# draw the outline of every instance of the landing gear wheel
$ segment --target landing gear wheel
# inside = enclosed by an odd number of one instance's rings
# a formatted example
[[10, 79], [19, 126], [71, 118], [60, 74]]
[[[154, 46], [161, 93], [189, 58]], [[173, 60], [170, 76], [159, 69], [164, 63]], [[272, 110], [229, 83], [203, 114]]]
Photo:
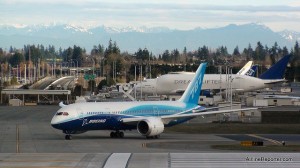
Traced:
[[111, 138], [116, 138], [116, 133], [115, 132], [111, 132], [110, 135]]
[[146, 136], [147, 139], [159, 139], [160, 137], [160, 135], [157, 135], [153, 136]]
[[111, 138], [123, 138], [124, 136], [124, 132], [121, 132], [117, 131], [115, 132], [111, 132], [110, 135]]
[[118, 135], [118, 137], [123, 138], [124, 136], [124, 132], [119, 132]]
[[65, 135], [65, 139], [67, 140], [71, 140], [72, 138], [72, 136], [70, 135]]

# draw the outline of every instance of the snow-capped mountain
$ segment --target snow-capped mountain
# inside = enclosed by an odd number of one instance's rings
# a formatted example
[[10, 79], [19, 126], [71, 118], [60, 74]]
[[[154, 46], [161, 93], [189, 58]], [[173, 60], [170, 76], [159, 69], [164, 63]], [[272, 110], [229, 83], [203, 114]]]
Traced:
[[300, 33], [298, 32], [286, 30], [279, 32], [280, 35], [287, 40], [292, 42], [299, 41], [300, 41]]
[[282, 32], [274, 32], [267, 27], [261, 24], [250, 23], [250, 24], [239, 25], [231, 24], [224, 27], [207, 29], [197, 28], [190, 30], [177, 30], [164, 27], [156, 27], [152, 28], [142, 27], [128, 27], [120, 28], [101, 26], [87, 28], [71, 25], [64, 24], [36, 25], [29, 26], [23, 25], [13, 25], [15, 26], [0, 25], [0, 48], [7, 49], [11, 46], [18, 48], [22, 48], [25, 44], [34, 44], [53, 45], [59, 48], [59, 47], [66, 48], [70, 46], [77, 45], [82, 47], [89, 51], [91, 50], [94, 45], [103, 44], [101, 45], [107, 46], [109, 39], [116, 41], [122, 52], [123, 51], [127, 51], [132, 53], [136, 52], [139, 48], [146, 48], [155, 54], [161, 53], [166, 50], [172, 50], [176, 48], [181, 51], [185, 46], [189, 50], [196, 50], [204, 45], [208, 46], [210, 48], [215, 48], [226, 45], [230, 53], [238, 45], [241, 51], [250, 44], [254, 48], [259, 40], [263, 45], [272, 46], [276, 41], [279, 46], [286, 46], [289, 48], [293, 46], [296, 40], [299, 40], [300, 34], [296, 32], [290, 32], [286, 31]]

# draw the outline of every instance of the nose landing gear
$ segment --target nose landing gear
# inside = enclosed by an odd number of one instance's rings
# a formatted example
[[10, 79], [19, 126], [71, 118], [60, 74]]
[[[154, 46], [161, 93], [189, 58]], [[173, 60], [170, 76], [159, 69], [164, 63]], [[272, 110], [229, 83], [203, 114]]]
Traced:
[[72, 138], [73, 137], [69, 134], [65, 135], [65, 137], [66, 140], [71, 140]]
[[115, 132], [111, 132], [110, 135], [111, 138], [123, 138], [124, 136], [124, 132], [117, 131]]

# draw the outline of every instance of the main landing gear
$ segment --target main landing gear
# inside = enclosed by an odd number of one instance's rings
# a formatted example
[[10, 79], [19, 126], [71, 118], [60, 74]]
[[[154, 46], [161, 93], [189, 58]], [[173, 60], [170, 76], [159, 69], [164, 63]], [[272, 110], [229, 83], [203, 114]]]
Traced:
[[157, 135], [153, 136], [146, 136], [147, 139], [159, 139], [160, 137], [160, 135]]
[[65, 135], [65, 137], [66, 140], [71, 140], [72, 138], [73, 137], [69, 134]]
[[124, 136], [124, 132], [117, 131], [115, 132], [111, 132], [110, 135], [111, 138], [123, 138]]

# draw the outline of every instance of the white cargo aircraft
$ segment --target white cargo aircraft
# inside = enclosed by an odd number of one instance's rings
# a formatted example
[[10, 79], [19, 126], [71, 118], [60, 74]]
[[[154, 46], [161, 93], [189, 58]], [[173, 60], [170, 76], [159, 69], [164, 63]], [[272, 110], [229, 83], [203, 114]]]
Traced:
[[[284, 72], [290, 57], [290, 55], [284, 57], [258, 78], [247, 75], [249, 71], [249, 63], [244, 66], [237, 74], [228, 75], [224, 74], [205, 74], [202, 87], [202, 90], [224, 90], [230, 86], [230, 81], [233, 92], [244, 92], [257, 90], [265, 88], [270, 87], [270, 84], [278, 83], [286, 81], [283, 79]], [[142, 91], [143, 94], [166, 95], [173, 95], [182, 94], [185, 90], [192, 79], [195, 75], [195, 73], [189, 72], [180, 72], [176, 73], [170, 73], [159, 77], [154, 79], [147, 79], [143, 81], [135, 86], [137, 91], [143, 90]], [[247, 69], [244, 67], [248, 67]]]
[[164, 128], [185, 122], [195, 117], [210, 114], [225, 113], [246, 110], [252, 110], [257, 108], [238, 109], [215, 111], [207, 111], [207, 109], [198, 105], [198, 101], [206, 67], [206, 63], [202, 63], [199, 67], [189, 85], [181, 98], [177, 101], [144, 101], [122, 102], [92, 102], [78, 103], [67, 105], [59, 104], [63, 107], [58, 110], [52, 119], [51, 123], [52, 127], [61, 130], [66, 134], [65, 139], [71, 139], [71, 134], [77, 134], [92, 130], [114, 130], [109, 134], [112, 138], [117, 137], [122, 138], [124, 135], [123, 130], [131, 130], [136, 129], [140, 134], [149, 138], [158, 138], [164, 130]]

